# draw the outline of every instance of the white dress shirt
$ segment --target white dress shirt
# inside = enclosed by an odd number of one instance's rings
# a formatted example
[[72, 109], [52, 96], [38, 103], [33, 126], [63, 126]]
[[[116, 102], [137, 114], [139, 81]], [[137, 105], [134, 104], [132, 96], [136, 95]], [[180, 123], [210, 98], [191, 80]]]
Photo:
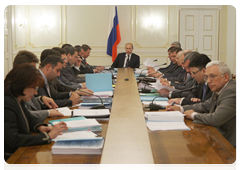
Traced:
[[[128, 58], [128, 54], [126, 53], [123, 67], [126, 67], [127, 60]], [[129, 54], [129, 61], [130, 63], [131, 55], [133, 54]]]

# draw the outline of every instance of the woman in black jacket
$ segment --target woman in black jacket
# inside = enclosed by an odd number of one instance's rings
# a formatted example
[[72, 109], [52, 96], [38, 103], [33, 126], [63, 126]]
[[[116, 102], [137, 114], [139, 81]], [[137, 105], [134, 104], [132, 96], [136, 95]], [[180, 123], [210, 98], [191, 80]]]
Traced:
[[[7, 160], [18, 148], [22, 146], [39, 145], [51, 143], [51, 139], [55, 138], [64, 130], [68, 130], [66, 125], [63, 121], [59, 123], [53, 127], [49, 127], [48, 125], [43, 123], [37, 118], [31, 115], [25, 106], [24, 101], [29, 101], [33, 96], [37, 94], [38, 87], [42, 87], [44, 85], [44, 81], [41, 75], [37, 69], [33, 65], [29, 64], [20, 64], [12, 69], [5, 78], [4, 83], [4, 159]], [[40, 132], [36, 135], [31, 135], [32, 132]]]

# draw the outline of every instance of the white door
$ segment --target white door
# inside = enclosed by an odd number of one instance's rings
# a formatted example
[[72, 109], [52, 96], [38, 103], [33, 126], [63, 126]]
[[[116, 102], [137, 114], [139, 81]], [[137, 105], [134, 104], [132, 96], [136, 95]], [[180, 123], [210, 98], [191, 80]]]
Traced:
[[218, 60], [218, 42], [219, 14], [219, 10], [199, 9], [189, 10], [191, 9], [180, 9], [180, 42], [182, 45], [182, 49], [187, 50], [198, 51], [199, 53], [203, 53], [207, 55], [213, 60]]

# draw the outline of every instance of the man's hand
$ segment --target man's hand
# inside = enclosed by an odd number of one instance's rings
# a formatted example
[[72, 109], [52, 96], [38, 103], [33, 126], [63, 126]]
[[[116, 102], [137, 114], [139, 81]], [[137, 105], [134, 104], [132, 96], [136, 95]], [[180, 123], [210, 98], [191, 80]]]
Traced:
[[76, 66], [80, 66], [82, 61], [82, 59], [78, 56], [76, 61], [75, 64]]
[[58, 107], [58, 106], [54, 101], [53, 99], [46, 96], [42, 96], [42, 100], [45, 105], [50, 108], [54, 109]]
[[73, 92], [71, 92], [71, 97], [69, 98], [72, 102], [72, 105], [79, 104], [81, 99], [81, 98], [77, 93]]
[[189, 119], [193, 120], [191, 116], [192, 113], [196, 111], [193, 110], [188, 110], [184, 112], [184, 115]]
[[59, 124], [54, 125], [50, 132], [48, 133], [51, 139], [53, 139], [57, 137], [58, 135], [62, 135], [62, 131], [68, 131], [68, 127], [67, 127], [66, 123], [65, 123], [62, 121], [58, 123]]
[[159, 95], [162, 96], [168, 96], [169, 92], [169, 90], [165, 89], [160, 89], [162, 90], [158, 90]]
[[[85, 96], [89, 96], [93, 95], [94, 92], [92, 90], [88, 89], [81, 89], [81, 91], [76, 90], [75, 93], [77, 93], [79, 95]], [[85, 92], [87, 93], [84, 93]], [[90, 94], [89, 95], [89, 93], [90, 93]]]
[[193, 102], [198, 102], [202, 100], [198, 98], [197, 98], [191, 98], [192, 103]]
[[59, 117], [64, 116], [64, 115], [57, 110], [55, 109], [51, 109], [53, 110], [48, 110], [50, 114], [49, 113], [49, 117], [54, 117], [61, 116]]
[[170, 105], [171, 104], [174, 102], [176, 103], [174, 104], [180, 104], [180, 103], [182, 99], [183, 98], [172, 98], [174, 99], [170, 99], [167, 101]]
[[101, 72], [97, 69], [93, 69], [94, 73], [98, 73]]
[[99, 66], [95, 68], [98, 69], [96, 70], [102, 71], [106, 68], [103, 66]]
[[79, 83], [82, 85], [82, 89], [86, 89], [87, 87], [86, 88], [86, 83]]
[[166, 105], [166, 110], [169, 111], [180, 111], [181, 113], [181, 108], [178, 106], [174, 106], [168, 105], [167, 107]]

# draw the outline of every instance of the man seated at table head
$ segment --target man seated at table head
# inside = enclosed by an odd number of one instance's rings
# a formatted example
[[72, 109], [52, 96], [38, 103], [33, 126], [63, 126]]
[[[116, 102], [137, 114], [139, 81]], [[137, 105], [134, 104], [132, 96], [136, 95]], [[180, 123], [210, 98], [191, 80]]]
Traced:
[[231, 71], [229, 67], [223, 62], [219, 61], [212, 61], [207, 64], [206, 67], [205, 77], [204, 78], [207, 82], [212, 92], [213, 92], [212, 97], [204, 102], [193, 104], [195, 105], [175, 106], [167, 106], [166, 109], [172, 111], [181, 111], [189, 119], [193, 120], [194, 123], [204, 124], [213, 126], [236, 148], [236, 81], [231, 79]]
[[169, 100], [168, 103], [172, 103], [175, 102], [175, 104], [187, 105], [188, 104], [193, 104], [197, 102], [202, 102], [208, 99], [212, 96], [212, 92], [209, 87], [207, 83], [204, 79], [205, 74], [206, 70], [206, 65], [211, 61], [207, 55], [203, 54], [199, 54], [197, 55], [192, 57], [191, 62], [190, 60], [189, 66], [191, 71], [191, 75], [198, 83], [197, 88], [192, 90], [192, 91], [185, 96], [183, 95], [188, 92], [183, 92], [179, 93], [179, 96], [183, 97], [181, 98], [174, 98]]
[[133, 44], [131, 43], [126, 43], [125, 46], [125, 51], [127, 51], [123, 53], [119, 53], [116, 58], [111, 67], [112, 68], [123, 68], [125, 67], [129, 68], [127, 67], [134, 68], [139, 68], [140, 64], [140, 57], [137, 55], [133, 53], [132, 54], [133, 48]]

